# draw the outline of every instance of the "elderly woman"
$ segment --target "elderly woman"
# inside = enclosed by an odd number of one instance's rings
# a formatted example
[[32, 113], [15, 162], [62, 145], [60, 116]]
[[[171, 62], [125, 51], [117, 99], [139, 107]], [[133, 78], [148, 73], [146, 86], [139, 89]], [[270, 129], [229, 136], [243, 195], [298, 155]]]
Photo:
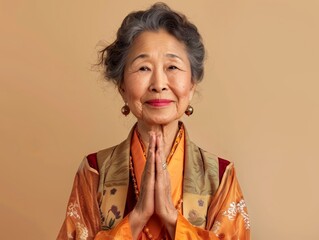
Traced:
[[203, 150], [190, 141], [183, 123], [179, 121], [183, 114], [191, 115], [193, 111], [190, 103], [197, 85], [203, 78], [204, 47], [196, 27], [183, 15], [173, 11], [163, 3], [153, 5], [149, 10], [130, 13], [124, 20], [117, 34], [116, 40], [102, 51], [101, 63], [105, 68], [106, 78], [114, 81], [124, 101], [122, 112], [125, 116], [131, 113], [138, 119], [126, 140], [118, 145], [89, 155], [84, 159], [76, 175], [67, 210], [66, 218], [57, 239], [243, 239], [249, 239], [250, 225], [245, 202], [235, 175], [234, 165]]

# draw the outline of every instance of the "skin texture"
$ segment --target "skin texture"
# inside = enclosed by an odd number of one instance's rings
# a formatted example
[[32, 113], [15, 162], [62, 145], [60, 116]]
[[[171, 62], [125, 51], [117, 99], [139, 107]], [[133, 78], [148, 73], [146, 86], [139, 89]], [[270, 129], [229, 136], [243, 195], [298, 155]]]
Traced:
[[133, 239], [136, 239], [146, 223], [155, 212], [158, 215], [166, 228], [172, 239], [174, 239], [177, 217], [177, 213], [171, 197], [170, 177], [168, 172], [161, 167], [166, 160], [169, 153], [178, 130], [178, 122], [184, 113], [192, 97], [196, 87], [191, 78], [191, 69], [190, 64], [184, 44], [163, 30], [155, 32], [142, 32], [134, 41], [129, 52], [124, 72], [124, 82], [120, 89], [123, 100], [128, 103], [132, 113], [137, 117], [137, 127], [147, 151], [147, 161], [143, 174], [139, 199], [134, 209], [130, 214], [129, 219], [133, 235]]

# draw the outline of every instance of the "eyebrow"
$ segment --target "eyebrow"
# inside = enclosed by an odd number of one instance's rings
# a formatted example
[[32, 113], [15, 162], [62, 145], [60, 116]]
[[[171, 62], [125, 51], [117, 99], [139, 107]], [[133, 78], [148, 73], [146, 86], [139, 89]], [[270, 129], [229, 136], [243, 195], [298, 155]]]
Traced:
[[[183, 62], [184, 62], [182, 58], [175, 54], [169, 53], [165, 54], [165, 56], [169, 58], [174, 58], [172, 59], [176, 58], [182, 61]], [[132, 63], [138, 59], [141, 58], [141, 59], [150, 57], [150, 55], [148, 54], [141, 54], [137, 56], [130, 62]]]
[[147, 54], [141, 54], [137, 56], [130, 62], [132, 63], [138, 59], [141, 58], [143, 58], [141, 59], [146, 58], [150, 56]]

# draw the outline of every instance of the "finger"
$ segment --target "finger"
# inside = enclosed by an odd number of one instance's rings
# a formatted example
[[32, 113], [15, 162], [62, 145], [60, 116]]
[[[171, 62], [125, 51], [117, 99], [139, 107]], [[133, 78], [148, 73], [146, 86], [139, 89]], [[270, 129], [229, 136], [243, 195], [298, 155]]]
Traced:
[[149, 140], [149, 144], [147, 157], [146, 162], [148, 170], [153, 174], [155, 174], [155, 158], [156, 140], [155, 134], [154, 132], [150, 132]]
[[141, 182], [141, 188], [140, 197], [139, 197], [141, 201], [140, 202], [144, 204], [145, 201], [150, 203], [154, 201], [155, 180], [155, 137], [154, 133], [151, 132], [150, 134], [148, 151], [146, 163], [143, 172]]
[[155, 210], [156, 212], [164, 222], [176, 211], [172, 199], [171, 194], [170, 179], [168, 171], [165, 169], [163, 169], [163, 163], [166, 163], [166, 159], [164, 155], [164, 143], [163, 139], [162, 134], [157, 134], [156, 139], [156, 144], [157, 148], [155, 157], [156, 171], [155, 194]]
[[155, 138], [155, 134], [152, 132], [150, 132], [149, 140], [149, 144], [146, 162], [143, 172], [142, 179], [142, 183], [143, 183], [142, 187], [145, 186], [149, 186], [146, 184], [154, 184], [155, 178], [155, 143], [156, 139]]
[[164, 155], [164, 145], [163, 136], [160, 132], [156, 137], [156, 142], [157, 146], [156, 157], [155, 162], [156, 160], [156, 180], [157, 188], [162, 192], [161, 196], [163, 197], [165, 196], [169, 198], [167, 199], [171, 199], [171, 189], [170, 176], [166, 168], [167, 167], [166, 163], [166, 159]]
[[162, 182], [163, 180], [165, 169], [162, 168], [165, 168], [166, 161], [164, 155], [163, 156], [164, 150], [163, 152], [164, 148], [163, 138], [161, 133], [160, 133], [156, 135], [156, 152], [155, 156], [156, 172], [156, 180]]
[[136, 205], [136, 208], [138, 212], [140, 212], [145, 215], [147, 220], [153, 213], [154, 211], [154, 202], [155, 180], [155, 141], [156, 141], [154, 133], [150, 133], [150, 135], [148, 151], [146, 163], [143, 172], [141, 182], [141, 189], [138, 201]]

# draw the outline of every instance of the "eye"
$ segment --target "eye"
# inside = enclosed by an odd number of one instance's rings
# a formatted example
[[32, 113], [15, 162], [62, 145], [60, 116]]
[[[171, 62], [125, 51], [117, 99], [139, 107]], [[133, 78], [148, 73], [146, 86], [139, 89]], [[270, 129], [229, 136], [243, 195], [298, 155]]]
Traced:
[[143, 66], [139, 68], [139, 71], [150, 71], [150, 69], [148, 67], [144, 66]]
[[172, 65], [167, 68], [170, 70], [175, 70], [179, 68], [173, 65]]

